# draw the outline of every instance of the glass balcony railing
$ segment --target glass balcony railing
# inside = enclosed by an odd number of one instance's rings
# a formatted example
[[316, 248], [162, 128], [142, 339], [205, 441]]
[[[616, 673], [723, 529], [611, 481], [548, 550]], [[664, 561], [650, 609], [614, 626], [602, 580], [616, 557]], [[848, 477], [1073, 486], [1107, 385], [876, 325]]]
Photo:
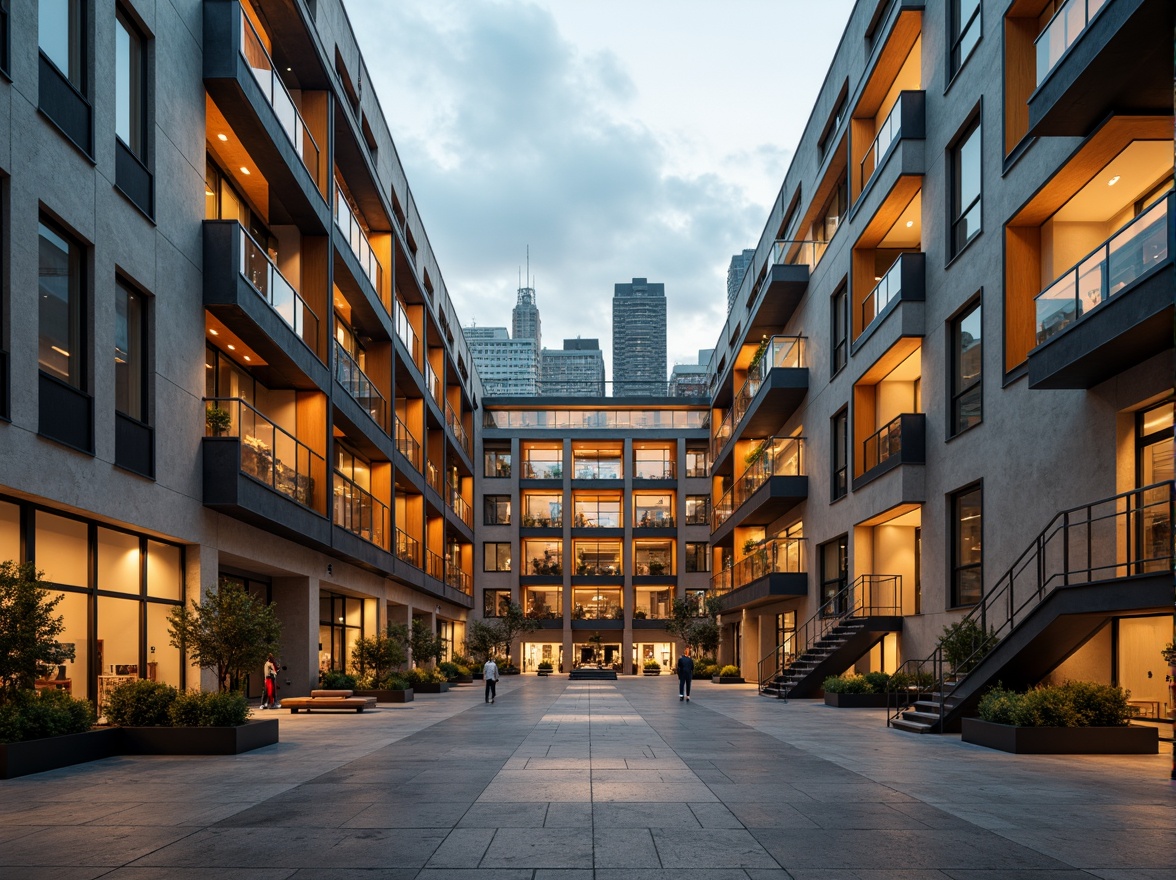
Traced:
[[858, 192], [862, 190], [884, 158], [889, 149], [901, 136], [902, 106], [901, 92], [899, 96], [888, 115], [879, 128], [875, 137], [859, 164], [859, 171]]
[[472, 576], [447, 559], [445, 570], [445, 582], [451, 587], [467, 595], [472, 595]]
[[388, 506], [376, 499], [373, 495], [337, 470], [334, 474], [334, 498], [333, 521], [337, 525], [365, 540], [382, 548], [387, 548], [386, 537], [388, 533], [389, 513]]
[[319, 323], [318, 317], [281, 273], [265, 251], [255, 240], [244, 227], [240, 225], [241, 249], [240, 273], [263, 299], [313, 351], [317, 351], [316, 347]]
[[444, 495], [444, 485], [441, 472], [430, 460], [426, 464], [426, 473], [425, 473], [427, 484], [432, 488], [440, 495]]
[[383, 429], [385, 425], [386, 401], [349, 352], [336, 339], [335, 344], [335, 376], [337, 381], [359, 405], [365, 409], [376, 423]]
[[863, 330], [871, 324], [890, 302], [900, 297], [902, 284], [901, 276], [902, 258], [899, 257], [861, 303], [861, 326]]
[[445, 401], [444, 407], [448, 426], [454, 435], [458, 443], [468, 456], [472, 456], [472, 448], [469, 437], [460, 418], [457, 413], [448, 401]]
[[395, 553], [398, 559], [417, 568], [421, 568], [420, 546], [419, 542], [397, 527], [395, 533], [396, 540]]
[[323, 492], [326, 475], [326, 460], [241, 398], [206, 398], [206, 435], [217, 437], [234, 437], [240, 439], [240, 469], [242, 473], [255, 479], [302, 505], [325, 515]]
[[575, 455], [573, 465], [573, 478], [579, 480], [596, 480], [623, 479], [623, 470], [620, 458], [587, 458]]
[[1077, 39], [1097, 13], [1107, 4], [1109, 0], [1068, 0], [1057, 11], [1035, 41], [1036, 53], [1036, 84], [1040, 86], [1068, 49]]
[[442, 390], [440, 380], [433, 368], [431, 364], [426, 363], [425, 368], [425, 374], [427, 390], [438, 407], [444, 409], [446, 404]]
[[464, 523], [472, 529], [473, 526], [472, 508], [460, 494], [457, 490], [451, 488], [447, 496], [450, 509], [454, 511]]
[[336, 187], [334, 215], [336, 224], [348, 242], [351, 250], [361, 265], [361, 269], [372, 285], [377, 295], [382, 297], [382, 267], [375, 255], [367, 235], [355, 211], [344, 194], [341, 184], [337, 179]]
[[774, 241], [771, 251], [769, 261], [770, 265], [805, 265], [811, 270], [819, 261], [828, 242], [812, 240], [787, 240], [783, 239]]
[[734, 432], [734, 408], [727, 410], [722, 419], [717, 426], [711, 439], [710, 454], [712, 460], [716, 460]]
[[805, 474], [803, 457], [804, 451], [804, 438], [794, 437], [771, 437], [761, 442], [748, 457], [747, 468], [715, 506], [713, 528], [717, 529], [746, 502], [773, 476], [801, 476]]
[[241, 14], [241, 53], [291, 143], [317, 185], [320, 165], [320, 151], [314, 137], [306, 126], [292, 97], [277, 73], [274, 63], [243, 8]]
[[394, 412], [393, 416], [396, 447], [401, 454], [410, 461], [414, 468], [419, 471], [421, 467], [421, 448], [419, 443], [398, 416]]
[[1169, 193], [1134, 219], [1035, 298], [1037, 332], [1036, 340], [1039, 345], [1057, 334], [1170, 258], [1168, 247], [1170, 216], [1172, 212], [1173, 194]]
[[443, 582], [445, 578], [445, 558], [442, 556], [430, 550], [426, 549], [426, 572], [430, 577]]
[[807, 571], [805, 538], [770, 538], [757, 545], [741, 560], [732, 567], [717, 573], [711, 578], [712, 594], [718, 596], [747, 585], [758, 579], [774, 573], [803, 573]]
[[864, 470], [868, 471], [900, 453], [902, 448], [902, 416], [900, 415], [874, 433], [863, 442], [864, 448]]
[[735, 396], [731, 411], [732, 431], [739, 425], [763, 383], [774, 368], [800, 368], [805, 366], [804, 357], [804, 337], [773, 336], [762, 341], [762, 349], [757, 351], [748, 368], [746, 380]]
[[417, 335], [409, 320], [405, 309], [397, 297], [394, 301], [393, 315], [395, 331], [402, 343], [409, 352], [414, 364], [420, 365], [420, 350]]

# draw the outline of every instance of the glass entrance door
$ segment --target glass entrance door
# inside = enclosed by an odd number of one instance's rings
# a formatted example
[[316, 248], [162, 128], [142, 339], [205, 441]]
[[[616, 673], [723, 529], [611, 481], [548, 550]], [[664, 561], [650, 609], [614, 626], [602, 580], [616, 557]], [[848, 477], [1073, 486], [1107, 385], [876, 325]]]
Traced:
[[[1137, 417], [1136, 440], [1137, 486], [1144, 487], [1173, 480], [1175, 476], [1173, 455], [1173, 402], [1169, 401], [1142, 411]], [[1143, 493], [1136, 551], [1142, 571], [1161, 571], [1170, 565], [1172, 534], [1171, 510], [1168, 502], [1169, 492], [1164, 488]]]

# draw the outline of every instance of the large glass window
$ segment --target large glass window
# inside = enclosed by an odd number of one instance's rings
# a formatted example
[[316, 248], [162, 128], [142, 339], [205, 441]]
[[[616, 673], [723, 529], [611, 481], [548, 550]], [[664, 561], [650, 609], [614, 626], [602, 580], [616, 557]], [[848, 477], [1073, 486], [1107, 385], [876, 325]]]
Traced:
[[562, 615], [562, 589], [554, 586], [547, 587], [527, 587], [524, 592], [524, 610], [527, 617], [535, 619], [560, 619]]
[[511, 521], [511, 495], [485, 495], [484, 500], [484, 525], [509, 525]]
[[146, 56], [143, 37], [120, 9], [116, 14], [115, 43], [115, 85], [116, 105], [115, 132], [124, 144], [140, 159], [144, 159], [146, 155], [145, 118], [146, 112]]
[[673, 540], [635, 541], [633, 545], [633, 558], [635, 574], [639, 576], [658, 576], [674, 574], [673, 557]]
[[951, 203], [951, 252], [953, 256], [958, 252], [980, 232], [982, 219], [981, 138], [981, 126], [978, 118], [960, 137], [951, 151], [951, 174], [952, 180]]
[[980, 0], [950, 0], [951, 53], [950, 58], [950, 75], [954, 75], [969, 57], [980, 37], [981, 29]]
[[668, 587], [642, 587], [634, 589], [634, 603], [633, 618], [638, 619], [664, 620], [670, 618], [673, 595], [672, 589]]
[[848, 344], [849, 322], [847, 289], [843, 286], [831, 297], [831, 335], [832, 357], [832, 373], [836, 373], [846, 365], [848, 356]]
[[623, 619], [622, 604], [622, 590], [618, 587], [594, 587], [590, 588], [576, 588], [573, 593], [572, 619], [619, 620]]
[[668, 447], [635, 447], [633, 451], [634, 461], [634, 467], [633, 478], [638, 479], [675, 479], [676, 472], [674, 451]]
[[508, 612], [511, 601], [511, 589], [484, 589], [483, 594], [483, 618], [495, 618], [505, 616]]
[[675, 526], [673, 503], [674, 495], [668, 491], [663, 493], [635, 493], [633, 497], [634, 507], [634, 528], [666, 528]]
[[847, 411], [843, 409], [831, 418], [831, 495], [833, 500], [843, 497], [848, 493], [848, 432]]
[[524, 565], [519, 573], [536, 576], [558, 576], [562, 574], [562, 540], [544, 540], [528, 539], [523, 542], [523, 554]]
[[117, 411], [142, 422], [146, 422], [145, 399], [145, 336], [146, 330], [144, 297], [120, 283], [116, 285], [115, 348], [115, 391]]
[[43, 371], [77, 388], [82, 388], [84, 380], [83, 370], [84, 354], [82, 343], [83, 289], [82, 247], [53, 226], [42, 220], [39, 227], [39, 361]]
[[511, 542], [485, 542], [483, 546], [484, 556], [484, 572], [511, 571]]
[[822, 615], [827, 616], [835, 616], [843, 613], [847, 610], [848, 560], [848, 543], [847, 536], [842, 536], [821, 546], [820, 550]]
[[622, 572], [622, 558], [621, 543], [617, 541], [575, 541], [574, 548], [576, 563], [575, 574], [585, 576], [619, 576]]
[[573, 497], [574, 509], [573, 528], [621, 528], [623, 524], [621, 495], [617, 493], [604, 494], [576, 492]]
[[562, 477], [562, 444], [524, 444], [522, 451], [523, 460], [521, 478], [526, 479], [558, 479]]
[[39, 20], [39, 49], [79, 91], [85, 91], [84, 66], [84, 39], [86, 0], [38, 0]]
[[684, 569], [686, 573], [701, 572], [708, 572], [710, 568], [710, 559], [709, 544], [705, 542], [687, 542], [685, 546], [685, 556]]
[[545, 492], [525, 492], [522, 496], [522, 526], [528, 528], [558, 528], [562, 526], [562, 511], [563, 497], [561, 493]]
[[484, 477], [511, 477], [511, 452], [506, 449], [485, 449], [484, 454]]
[[689, 478], [706, 478], [709, 474], [709, 452], [705, 449], [697, 449], [687, 448], [686, 453], [686, 471], [685, 476]]
[[350, 666], [351, 655], [355, 641], [364, 635], [365, 603], [363, 599], [326, 592], [320, 592], [320, 634], [319, 671], [346, 671]]
[[972, 308], [951, 322], [950, 334], [952, 347], [951, 399], [952, 403], [951, 434], [957, 434], [979, 423], [982, 417], [982, 318], [981, 305], [978, 301]]
[[709, 525], [710, 515], [710, 497], [705, 495], [687, 495], [685, 500], [686, 506], [686, 525]]
[[957, 607], [973, 605], [980, 601], [982, 593], [982, 490], [978, 485], [958, 492], [950, 497], [952, 546], [951, 577], [951, 607]]

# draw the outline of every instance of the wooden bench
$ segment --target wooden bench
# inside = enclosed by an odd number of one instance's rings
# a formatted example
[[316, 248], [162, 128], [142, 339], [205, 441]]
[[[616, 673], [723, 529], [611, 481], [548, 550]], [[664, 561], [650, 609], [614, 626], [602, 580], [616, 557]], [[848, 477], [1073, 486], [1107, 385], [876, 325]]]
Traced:
[[296, 714], [301, 709], [310, 710], [355, 710], [358, 714], [369, 708], [375, 708], [377, 704], [376, 697], [355, 696], [351, 690], [312, 690], [309, 697], [288, 697], [282, 699], [281, 706]]

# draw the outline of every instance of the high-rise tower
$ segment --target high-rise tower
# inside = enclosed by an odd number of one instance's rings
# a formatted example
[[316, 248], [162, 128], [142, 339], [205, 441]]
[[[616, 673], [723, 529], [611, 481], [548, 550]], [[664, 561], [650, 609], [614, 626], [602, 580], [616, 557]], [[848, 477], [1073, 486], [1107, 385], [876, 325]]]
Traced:
[[649, 283], [646, 278], [633, 278], [631, 283], [615, 283], [612, 312], [613, 328], [613, 370], [614, 396], [666, 395], [666, 301], [663, 283]]

